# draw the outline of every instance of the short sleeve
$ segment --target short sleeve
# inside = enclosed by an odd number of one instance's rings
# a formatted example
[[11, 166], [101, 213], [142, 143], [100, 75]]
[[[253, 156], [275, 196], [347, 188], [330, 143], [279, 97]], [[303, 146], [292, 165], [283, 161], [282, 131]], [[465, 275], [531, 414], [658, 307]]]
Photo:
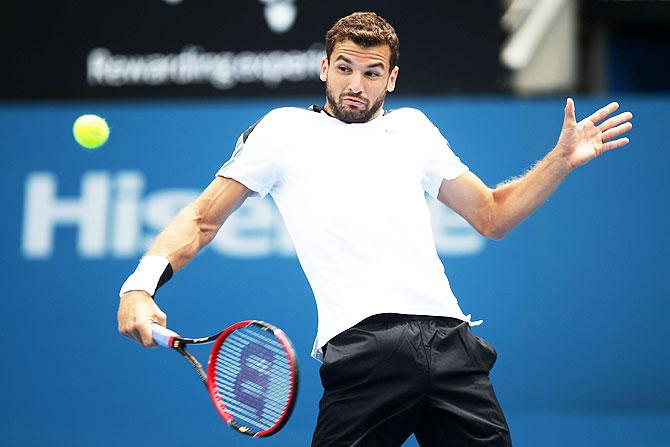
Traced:
[[273, 120], [271, 112], [249, 128], [238, 138], [235, 149], [231, 157], [218, 171], [216, 175], [233, 179], [241, 183], [261, 197], [267, 195], [279, 179], [276, 158], [277, 151], [276, 144], [276, 134], [274, 145], [272, 136]]
[[437, 197], [441, 183], [444, 179], [451, 180], [456, 178], [469, 170], [468, 168], [452, 150], [448, 141], [442, 135], [438, 129], [425, 117], [426, 121], [422, 141], [426, 156], [424, 162], [422, 184], [425, 191], [433, 197]]

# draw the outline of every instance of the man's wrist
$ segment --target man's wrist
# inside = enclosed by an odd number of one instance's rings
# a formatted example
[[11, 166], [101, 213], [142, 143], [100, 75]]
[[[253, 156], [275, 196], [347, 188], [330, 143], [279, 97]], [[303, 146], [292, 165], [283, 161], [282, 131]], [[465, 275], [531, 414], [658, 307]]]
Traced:
[[557, 164], [558, 169], [565, 175], [570, 173], [577, 168], [573, 166], [566, 155], [556, 146], [552, 151], [550, 151], [549, 155]]
[[136, 269], [126, 280], [122, 286], [118, 296], [122, 296], [125, 292], [136, 291], [144, 291], [152, 297], [155, 295], [157, 289], [160, 287], [172, 277], [173, 271], [168, 259], [162, 256], [145, 256], [140, 261]]
[[147, 291], [141, 290], [127, 290], [129, 291], [120, 292], [119, 295], [121, 299], [123, 299], [129, 297], [137, 297], [148, 298], [153, 300], [153, 296], [149, 295]]

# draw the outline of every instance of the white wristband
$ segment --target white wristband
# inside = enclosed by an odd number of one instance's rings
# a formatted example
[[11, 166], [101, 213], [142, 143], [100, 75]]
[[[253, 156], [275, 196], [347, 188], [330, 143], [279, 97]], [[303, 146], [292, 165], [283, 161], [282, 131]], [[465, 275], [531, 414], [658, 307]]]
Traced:
[[168, 259], [162, 256], [146, 256], [141, 259], [139, 264], [136, 269], [126, 280], [122, 286], [119, 294], [120, 296], [129, 291], [144, 291], [152, 296], [154, 295], [163, 275], [167, 273], [167, 277], [163, 282], [167, 281], [172, 274], [172, 270]]

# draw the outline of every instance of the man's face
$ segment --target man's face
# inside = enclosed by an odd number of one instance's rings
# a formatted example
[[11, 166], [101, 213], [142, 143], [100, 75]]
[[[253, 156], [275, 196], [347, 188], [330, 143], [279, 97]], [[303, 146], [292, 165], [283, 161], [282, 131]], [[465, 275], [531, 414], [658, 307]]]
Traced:
[[326, 111], [342, 121], [349, 123], [360, 123], [369, 121], [378, 115], [383, 104], [386, 92], [390, 92], [394, 90], [399, 67], [389, 67], [390, 49], [386, 44], [370, 47], [362, 47], [349, 40], [346, 40], [335, 44], [329, 61], [325, 56], [321, 64], [320, 79], [326, 82]]

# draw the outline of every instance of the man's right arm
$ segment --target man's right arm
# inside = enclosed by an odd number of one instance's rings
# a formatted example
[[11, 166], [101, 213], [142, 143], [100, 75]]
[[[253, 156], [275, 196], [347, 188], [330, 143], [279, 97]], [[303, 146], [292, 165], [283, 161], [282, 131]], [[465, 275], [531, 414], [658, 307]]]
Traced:
[[[182, 268], [206, 245], [213, 239], [229, 215], [237, 209], [252, 192], [242, 184], [232, 179], [217, 176], [195, 201], [182, 209], [173, 220], [156, 238], [144, 256], [159, 256], [167, 259], [174, 273]], [[125, 293], [121, 296], [118, 312], [118, 329], [121, 334], [130, 337], [144, 346], [153, 346], [150, 326], [153, 321], [162, 325], [166, 325], [166, 315], [161, 311], [147, 291], [133, 290]]]

